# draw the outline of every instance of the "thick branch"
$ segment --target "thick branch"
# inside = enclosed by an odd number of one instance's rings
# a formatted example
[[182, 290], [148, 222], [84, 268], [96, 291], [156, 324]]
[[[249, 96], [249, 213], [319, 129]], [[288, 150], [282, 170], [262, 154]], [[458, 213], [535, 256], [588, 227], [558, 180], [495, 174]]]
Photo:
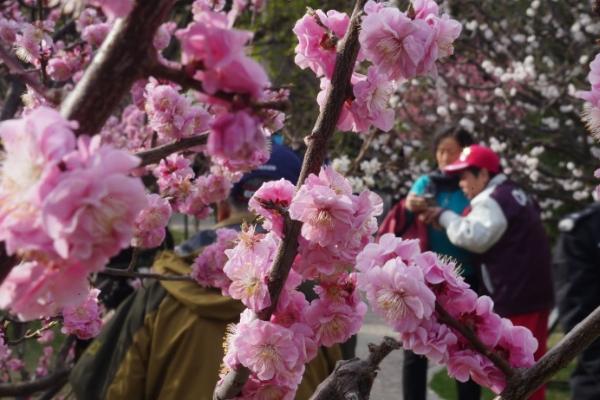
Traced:
[[[328, 140], [333, 134], [340, 116], [343, 104], [351, 84], [350, 80], [355, 64], [359, 48], [358, 39], [362, 10], [367, 0], [357, 0], [352, 15], [349, 28], [338, 52], [330, 89], [326, 94], [325, 107], [319, 115], [312, 132], [306, 139], [308, 145], [297, 187], [301, 186], [308, 175], [312, 173], [318, 173], [326, 157]], [[279, 247], [270, 271], [268, 286], [272, 306], [260, 311], [259, 318], [267, 321], [276, 307], [280, 293], [287, 279], [292, 264], [297, 252], [298, 238], [301, 228], [301, 222], [297, 221], [286, 220], [285, 231], [285, 236]], [[224, 382], [215, 388], [213, 399], [220, 400], [232, 398], [240, 392], [246, 379], [238, 379], [237, 374], [242, 376], [250, 374], [245, 367], [241, 367], [229, 373]]]
[[343, 360], [338, 362], [335, 369], [317, 388], [310, 400], [368, 400], [369, 398], [373, 382], [376, 377], [380, 362], [392, 351], [401, 347], [397, 341], [389, 337], [385, 337], [383, 342], [379, 345], [369, 344], [370, 355], [366, 361], [356, 358], [349, 360]]
[[567, 366], [571, 360], [572, 360], [600, 336], [600, 307], [598, 307], [585, 319], [581, 322], [572, 330], [554, 347], [540, 359], [531, 368], [519, 370], [517, 374], [508, 380], [507, 386], [501, 395], [500, 399], [507, 400], [516, 400], [525, 399], [539, 387], [546, 382], [561, 369]]
[[207, 133], [180, 139], [171, 143], [147, 150], [136, 153], [135, 155], [141, 158], [141, 166], [157, 163], [162, 159], [173, 153], [193, 147], [206, 144], [207, 138]]
[[40, 378], [30, 382], [8, 383], [0, 384], [0, 397], [14, 397], [29, 396], [35, 393], [57, 385], [66, 383], [70, 371], [66, 369], [61, 369], [50, 374], [42, 378]]
[[61, 113], [66, 119], [75, 120], [79, 123], [79, 134], [83, 133], [93, 135], [99, 131], [113, 111], [128, 92], [131, 86], [142, 74], [143, 61], [154, 55], [153, 38], [155, 33], [170, 11], [176, 0], [137, 0], [133, 9], [127, 17], [117, 21], [74, 90], [61, 105]]
[[138, 278], [143, 279], [147, 278], [165, 281], [189, 281], [194, 282], [194, 280], [191, 276], [183, 275], [169, 275], [153, 273], [144, 273], [114, 268], [106, 268], [97, 274], [108, 276], [130, 278]]
[[19, 108], [22, 104], [22, 100], [21, 95], [25, 92], [26, 88], [25, 84], [16, 76], [11, 76], [10, 78], [11, 82], [6, 98], [5, 102], [0, 115], [0, 121], [8, 119], [13, 118]]
[[463, 335], [476, 350], [486, 357], [509, 378], [515, 374], [515, 370], [510, 366], [508, 362], [491, 349], [481, 342], [475, 333], [466, 326], [460, 323], [449, 314], [440, 304], [436, 302], [436, 312], [441, 322], [446, 324]]

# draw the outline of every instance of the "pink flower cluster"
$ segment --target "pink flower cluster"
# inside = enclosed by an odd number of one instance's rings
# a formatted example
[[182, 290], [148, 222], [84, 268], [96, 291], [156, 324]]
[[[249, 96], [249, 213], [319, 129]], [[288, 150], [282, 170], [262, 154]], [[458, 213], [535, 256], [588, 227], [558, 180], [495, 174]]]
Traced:
[[86, 299], [78, 305], [69, 305], [64, 307], [62, 311], [63, 319], [63, 325], [62, 332], [69, 335], [74, 335], [81, 339], [85, 340], [90, 339], [98, 335], [102, 327], [101, 310], [98, 298], [100, 291], [94, 288], [89, 291]]
[[[409, 15], [392, 6], [370, 0], [365, 6], [359, 39], [361, 46], [356, 69], [364, 59], [371, 63], [366, 76], [355, 71], [352, 78], [353, 94], [345, 101], [337, 128], [344, 131], [367, 132], [372, 125], [386, 132], [393, 128], [394, 112], [389, 103], [390, 98], [396, 90], [398, 83], [419, 75], [436, 74], [435, 61], [453, 54], [453, 43], [461, 32], [461, 24], [445, 14], [440, 15], [437, 4], [432, 0], [412, 0], [413, 15]], [[321, 80], [321, 91], [316, 99], [323, 108], [329, 88], [335, 62], [337, 43], [344, 35], [349, 25], [349, 17], [345, 14], [332, 10], [326, 13], [319, 10], [310, 12], [297, 22], [294, 29], [299, 42], [296, 48], [296, 63], [302, 68], [310, 68]]]
[[519, 368], [531, 366], [534, 361], [534, 353], [537, 348], [537, 342], [529, 330], [520, 326], [514, 326], [508, 319], [502, 318], [493, 311], [493, 301], [487, 296], [478, 297], [457, 273], [455, 264], [443, 259], [431, 252], [421, 253], [417, 240], [403, 240], [391, 234], [381, 236], [379, 243], [368, 244], [357, 257], [358, 285], [365, 294], [374, 311], [380, 315], [400, 334], [404, 348], [426, 356], [435, 362], [446, 364], [449, 375], [463, 382], [470, 378], [500, 394], [505, 385], [506, 377], [492, 362], [473, 348], [466, 338], [445, 323], [437, 307], [443, 308], [460, 324], [472, 330], [482, 343], [506, 359], [511, 366]]
[[164, 141], [172, 140], [199, 134], [208, 130], [210, 119], [210, 115], [201, 107], [197, 105], [192, 106], [189, 100], [178, 92], [173, 86], [165, 84], [161, 85], [155, 79], [151, 78], [145, 89], [145, 110], [149, 119], [148, 123], [151, 128], [156, 131], [160, 139]]
[[295, 195], [289, 208], [290, 218], [303, 222], [299, 246], [299, 255], [293, 267], [306, 279], [335, 275], [353, 266], [357, 255], [372, 238], [377, 229], [376, 217], [382, 213], [383, 205], [381, 198], [371, 191], [365, 191], [358, 195], [353, 194], [350, 184], [345, 178], [330, 167], [324, 167], [318, 175], [310, 174], [304, 184]]
[[206, 217], [210, 211], [209, 205], [218, 202], [227, 198], [234, 182], [241, 177], [237, 174], [233, 174], [217, 165], [212, 166], [210, 173], [195, 178], [195, 174], [191, 167], [190, 161], [180, 154], [172, 154], [161, 161], [153, 171], [157, 181], [161, 195], [170, 200], [173, 210], [200, 218]]
[[234, 247], [238, 237], [238, 232], [232, 229], [224, 228], [216, 229], [216, 239], [214, 243], [205, 247], [199, 255], [197, 256], [192, 265], [192, 270], [190, 274], [201, 286], [220, 289], [224, 295], [228, 294], [229, 288], [231, 281], [224, 272], [223, 269], [227, 261], [226, 251]]
[[172, 210], [168, 201], [157, 194], [152, 193], [147, 195], [147, 206], [137, 214], [134, 224], [134, 236], [132, 240], [132, 246], [144, 248], [153, 248], [159, 246], [164, 240], [166, 233], [166, 227], [171, 216]]
[[[27, 262], [14, 268], [0, 289], [1, 307], [9, 307], [20, 315], [50, 315], [78, 293], [87, 273], [100, 270], [110, 258], [129, 245], [133, 234], [133, 221], [146, 203], [143, 185], [139, 179], [127, 176], [139, 162], [137, 158], [108, 146], [100, 146], [99, 136], [90, 140], [84, 137], [76, 141], [72, 125], [51, 108], [39, 107], [21, 119], [4, 121], [0, 126], [0, 132], [5, 152], [1, 172], [0, 199], [0, 240], [4, 241], [9, 254], [17, 253]], [[59, 282], [66, 284], [59, 294], [52, 288]]]
[[[250, 32], [235, 29], [231, 27], [231, 19], [237, 11], [233, 10], [229, 16], [225, 12], [215, 11], [204, 2], [196, 2], [194, 6], [194, 21], [185, 28], [176, 32], [176, 37], [180, 40], [183, 54], [182, 60], [187, 69], [193, 72], [195, 78], [201, 81], [207, 94], [205, 101], [213, 105], [212, 110], [215, 114], [205, 151], [215, 163], [222, 165], [233, 171], [243, 171], [250, 170], [267, 161], [269, 156], [266, 138], [271, 130], [280, 128], [282, 124], [282, 113], [263, 112], [251, 106], [258, 101], [267, 101], [275, 97], [281, 97], [281, 93], [269, 91], [270, 82], [263, 68], [255, 61], [244, 53], [252, 36]], [[234, 94], [236, 101], [230, 101], [223, 99], [223, 95]]]
[[[291, 217], [304, 222], [299, 253], [280, 296], [277, 306], [269, 321], [255, 320], [249, 311], [244, 314], [240, 322], [228, 339], [228, 350], [224, 361], [227, 369], [235, 369], [242, 364], [251, 370], [252, 374], [240, 397], [245, 399], [267, 390], [284, 398], [292, 398], [304, 370], [304, 365], [315, 356], [318, 346], [329, 346], [345, 341], [359, 330], [367, 308], [358, 295], [356, 274], [349, 273], [356, 261], [357, 253], [369, 242], [377, 226], [375, 218], [381, 211], [381, 199], [369, 192], [353, 195], [348, 181], [332, 169], [325, 166], [318, 175], [311, 175], [295, 195], [293, 184], [284, 180], [265, 183], [254, 195], [250, 202], [252, 208], [265, 218], [265, 226], [272, 230], [267, 235], [257, 234], [252, 228], [241, 231], [239, 245], [225, 252], [229, 258], [224, 269], [232, 283], [228, 291], [231, 296], [239, 299], [253, 311], [258, 312], [271, 305], [268, 283], [270, 268], [277, 248], [283, 236], [283, 214], [288, 210]], [[303, 293], [296, 289], [303, 278], [315, 282], [314, 292], [319, 296], [309, 303]]]

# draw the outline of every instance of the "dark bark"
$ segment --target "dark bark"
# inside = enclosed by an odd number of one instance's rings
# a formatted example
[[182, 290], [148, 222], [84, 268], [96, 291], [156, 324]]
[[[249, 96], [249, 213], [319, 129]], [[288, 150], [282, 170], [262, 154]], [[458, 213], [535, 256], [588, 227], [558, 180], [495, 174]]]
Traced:
[[157, 163], [162, 159], [170, 155], [170, 154], [196, 146], [206, 144], [207, 138], [207, 133], [199, 135], [183, 138], [168, 144], [134, 154], [142, 159], [140, 167], [141, 166]]
[[349, 360], [342, 360], [337, 362], [334, 372], [319, 385], [310, 400], [368, 400], [375, 377], [376, 379], [379, 364], [390, 352], [401, 347], [397, 341], [389, 337], [385, 337], [383, 342], [379, 345], [369, 344], [370, 355], [366, 361], [356, 358]]
[[25, 93], [26, 87], [24, 83], [16, 76], [11, 76], [10, 78], [11, 82], [2, 111], [0, 115], [0, 121], [10, 119], [14, 117], [17, 111], [22, 105], [22, 101], [21, 96]]

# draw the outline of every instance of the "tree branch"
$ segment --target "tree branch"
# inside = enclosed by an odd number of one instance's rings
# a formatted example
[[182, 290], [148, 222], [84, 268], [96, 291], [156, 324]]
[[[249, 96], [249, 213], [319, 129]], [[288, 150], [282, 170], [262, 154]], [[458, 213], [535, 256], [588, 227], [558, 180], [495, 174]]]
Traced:
[[576, 326], [554, 347], [549, 351], [530, 368], [519, 370], [513, 377], [508, 379], [507, 385], [499, 398], [503, 400], [518, 400], [527, 398], [538, 388], [546, 382], [561, 369], [565, 367], [572, 360], [600, 336], [600, 307], [598, 307], [592, 313]]
[[144, 151], [139, 152], [134, 154], [142, 159], [140, 166], [144, 166], [157, 163], [162, 159], [173, 153], [193, 147], [206, 144], [207, 138], [207, 133], [183, 138], [168, 144], [160, 146]]
[[476, 334], [468, 327], [460, 323], [447, 312], [440, 304], [436, 302], [435, 309], [438, 316], [439, 320], [457, 331], [468, 340], [471, 345], [480, 353], [486, 357], [509, 378], [515, 374], [515, 371], [506, 360], [501, 357], [495, 352], [480, 341]]
[[397, 341], [389, 337], [385, 337], [383, 341], [380, 345], [369, 344], [369, 349], [370, 353], [367, 361], [356, 358], [349, 360], [342, 360], [337, 363], [335, 369], [317, 388], [310, 400], [369, 400], [372, 385], [377, 375], [378, 367], [382, 360], [392, 351], [401, 347]]
[[66, 119], [78, 121], [79, 125], [78, 134], [86, 134], [93, 135], [100, 130], [114, 109], [128, 92], [131, 86], [142, 74], [144, 61], [153, 56], [153, 36], [172, 8], [176, 0], [137, 0], [132, 10], [128, 16], [117, 21], [74, 90], [61, 105], [61, 113]]
[[[341, 113], [342, 107], [351, 84], [350, 80], [355, 64], [359, 48], [358, 39], [362, 10], [367, 0], [357, 0], [350, 21], [350, 25], [338, 51], [331, 86], [326, 95], [325, 106], [316, 121], [312, 133], [305, 139], [308, 145], [297, 187], [301, 186], [309, 174], [318, 173], [324, 161], [327, 151], [327, 144], [335, 129]], [[271, 306], [259, 312], [258, 317], [262, 320], [268, 320], [276, 307], [280, 293], [287, 279], [293, 261], [297, 253], [298, 237], [302, 225], [300, 221], [286, 220], [284, 231], [285, 236], [279, 247], [271, 268], [268, 280], [268, 285], [271, 302]], [[235, 396], [241, 391], [249, 373], [246, 367], [240, 366], [235, 370], [229, 372], [222, 383], [215, 388], [213, 399], [218, 400], [230, 399]]]

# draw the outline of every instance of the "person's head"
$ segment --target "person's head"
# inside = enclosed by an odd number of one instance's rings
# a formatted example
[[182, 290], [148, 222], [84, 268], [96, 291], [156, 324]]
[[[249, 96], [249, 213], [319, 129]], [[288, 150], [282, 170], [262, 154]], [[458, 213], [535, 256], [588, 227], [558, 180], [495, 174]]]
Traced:
[[496, 153], [484, 146], [478, 145], [472, 145], [465, 148], [456, 161], [448, 165], [444, 168], [444, 172], [452, 174], [460, 174], [460, 178], [459, 185], [467, 198], [472, 199], [484, 190], [491, 179], [500, 172], [500, 160]]
[[472, 137], [465, 129], [446, 128], [436, 133], [433, 140], [433, 149], [439, 170], [443, 170], [448, 165], [456, 161], [464, 148], [473, 144], [474, 142]]

